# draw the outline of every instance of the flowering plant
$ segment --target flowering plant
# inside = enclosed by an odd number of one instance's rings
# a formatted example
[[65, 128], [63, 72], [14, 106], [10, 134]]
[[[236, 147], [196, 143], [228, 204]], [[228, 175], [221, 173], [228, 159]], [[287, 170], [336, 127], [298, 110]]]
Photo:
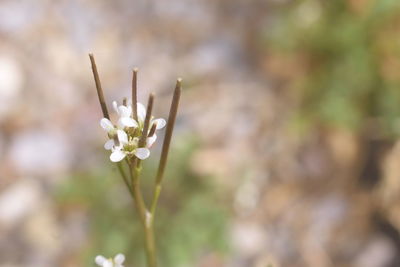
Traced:
[[125, 256], [122, 254], [118, 254], [112, 259], [107, 259], [104, 257], [100, 255], [96, 256], [95, 261], [98, 266], [105, 267], [125, 267], [121, 264], [125, 261]]
[[149, 149], [158, 138], [154, 131], [161, 129], [166, 125], [166, 121], [162, 118], [156, 119], [150, 118], [150, 129], [148, 129], [147, 135], [145, 143], [145, 147], [139, 147], [139, 142], [142, 135], [146, 114], [146, 109], [141, 103], [137, 103], [137, 121], [132, 116], [132, 106], [128, 103], [119, 106], [115, 100], [113, 104], [114, 109], [119, 116], [117, 126], [114, 126], [108, 118], [102, 118], [100, 122], [101, 127], [108, 133], [109, 140], [104, 145], [105, 149], [112, 150], [112, 154], [110, 156], [110, 160], [114, 162], [119, 162], [125, 158], [126, 156], [131, 157], [135, 156], [142, 160], [147, 158], [151, 154]]
[[[167, 122], [161, 118], [156, 119], [152, 116], [152, 112], [154, 100], [154, 94], [149, 95], [147, 107], [137, 102], [137, 69], [133, 70], [132, 89], [132, 95], [131, 99], [124, 98], [120, 106], [115, 100], [112, 107], [119, 117], [116, 124], [111, 121], [101, 85], [95, 61], [93, 55], [89, 54], [90, 59], [98, 96], [103, 115], [103, 117], [100, 121], [100, 125], [107, 133], [108, 139], [104, 145], [105, 150], [111, 150], [110, 160], [116, 163], [122, 178], [128, 190], [134, 201], [136, 209], [143, 227], [145, 237], [144, 241], [146, 253], [147, 267], [157, 267], [156, 249], [153, 228], [156, 209], [168, 156], [169, 149], [181, 94], [181, 79], [178, 79], [175, 88]], [[159, 164], [155, 180], [153, 196], [150, 206], [147, 206], [144, 200], [140, 186], [140, 177], [142, 166], [142, 161], [150, 156], [150, 148], [157, 139], [156, 131], [165, 128], [166, 128]], [[123, 267], [122, 264], [125, 258], [122, 254], [118, 254], [114, 259], [107, 259], [102, 256], [97, 256], [94, 262], [103, 267]], [[123, 163], [127, 166], [128, 174], [126, 172]]]

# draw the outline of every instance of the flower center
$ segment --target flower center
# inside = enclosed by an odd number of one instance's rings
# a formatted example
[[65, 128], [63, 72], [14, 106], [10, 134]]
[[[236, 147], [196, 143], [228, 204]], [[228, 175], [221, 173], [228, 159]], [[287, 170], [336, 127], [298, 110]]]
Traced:
[[124, 145], [123, 149], [127, 152], [131, 152], [135, 151], [138, 146], [139, 138], [135, 137], [131, 138], [130, 137], [128, 143]]

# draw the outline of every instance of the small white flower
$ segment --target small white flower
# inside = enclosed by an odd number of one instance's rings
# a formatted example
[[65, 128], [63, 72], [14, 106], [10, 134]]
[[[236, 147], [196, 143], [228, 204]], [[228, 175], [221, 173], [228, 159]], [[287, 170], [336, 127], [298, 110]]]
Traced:
[[106, 131], [108, 132], [106, 133], [113, 134], [115, 131], [116, 133], [117, 128], [114, 126], [110, 120], [106, 118], [102, 118], [100, 121], [100, 124], [102, 128]]
[[106, 118], [102, 118], [100, 121], [100, 124], [102, 128], [106, 131], [107, 131], [109, 139], [104, 145], [104, 148], [107, 150], [111, 150], [115, 144], [114, 139], [112, 139], [116, 136], [118, 128], [113, 125], [110, 120]]
[[134, 155], [138, 158], [142, 160], [147, 158], [150, 154], [150, 152], [148, 148], [138, 148], [138, 138], [129, 138], [126, 132], [121, 130], [117, 131], [119, 146], [114, 146], [112, 149], [112, 153], [110, 156], [110, 160], [113, 162], [118, 162], [122, 160], [128, 155]]
[[[137, 112], [139, 124], [143, 125], [145, 120], [146, 114], [146, 109], [143, 104], [142, 104], [138, 102], [137, 105]], [[153, 124], [156, 123], [156, 129], [159, 130], [163, 128], [166, 124], [166, 122], [165, 120], [161, 118], [155, 119], [151, 118], [150, 123], [149, 130], [150, 130]]]
[[[137, 147], [140, 139], [141, 131], [143, 131], [144, 123], [146, 115], [146, 110], [145, 106], [138, 102], [137, 105], [137, 120], [133, 119], [132, 101], [129, 99], [125, 105], [119, 105], [115, 100], [113, 103], [113, 107], [115, 111], [119, 116], [117, 125], [114, 125], [108, 118], [102, 118], [100, 122], [101, 127], [108, 133], [109, 140], [104, 145], [105, 150], [111, 150], [110, 160], [114, 162], [118, 162], [122, 160], [127, 156], [131, 157], [135, 156], [140, 159], [146, 159], [150, 154], [149, 148], [153, 145], [157, 138], [156, 134], [152, 131], [152, 136], [147, 137], [145, 147]], [[155, 119], [151, 117], [147, 135], [149, 134], [153, 126], [157, 130], [161, 129], [166, 126], [166, 121], [161, 118]]]
[[109, 139], [104, 145], [104, 147], [106, 150], [110, 150], [114, 147], [115, 143], [114, 138], [116, 136], [118, 128], [113, 125], [110, 120], [106, 118], [102, 118], [100, 122], [101, 127], [106, 131], [107, 131]]
[[100, 255], [96, 256], [95, 261], [95, 262], [98, 266], [105, 267], [125, 267], [122, 265], [125, 260], [125, 256], [124, 255], [120, 253], [115, 256], [114, 259], [107, 259], [104, 257]]
[[117, 102], [115, 100], [113, 103], [113, 107], [116, 112], [119, 116], [118, 125], [120, 128], [129, 127], [138, 127], [138, 123], [132, 118], [131, 119], [132, 113], [132, 106], [130, 105], [125, 106], [123, 105], [118, 106]]

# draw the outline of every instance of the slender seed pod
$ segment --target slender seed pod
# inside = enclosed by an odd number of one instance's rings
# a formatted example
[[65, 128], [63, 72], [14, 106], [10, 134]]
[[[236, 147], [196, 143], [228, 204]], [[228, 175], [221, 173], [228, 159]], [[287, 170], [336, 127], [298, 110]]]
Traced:
[[147, 107], [146, 115], [145, 119], [142, 133], [141, 137], [139, 141], [139, 147], [144, 147], [146, 143], [146, 138], [148, 137], [148, 133], [151, 116], [154, 100], [154, 95], [152, 92], [149, 96]]
[[157, 127], [157, 123], [153, 123], [153, 124], [149, 132], [148, 137], [152, 137], [155, 133]]
[[168, 120], [166, 127], [166, 131], [165, 136], [163, 143], [161, 155], [158, 169], [156, 179], [156, 183], [160, 185], [163, 178], [163, 177], [168, 156], [169, 149], [173, 131], [176, 118], [182, 89], [182, 79], [179, 78], [177, 81], [173, 97], [171, 104]]
[[110, 119], [108, 111], [104, 98], [104, 96], [100, 80], [97, 68], [94, 57], [92, 53], [89, 54], [89, 55], [91, 63], [92, 69], [93, 74], [96, 86], [96, 88], [100, 105], [103, 113], [103, 116], [108, 119]]
[[136, 68], [135, 67], [133, 71], [132, 82], [132, 100], [133, 118], [137, 121], [138, 121], [137, 110], [137, 77], [138, 69]]

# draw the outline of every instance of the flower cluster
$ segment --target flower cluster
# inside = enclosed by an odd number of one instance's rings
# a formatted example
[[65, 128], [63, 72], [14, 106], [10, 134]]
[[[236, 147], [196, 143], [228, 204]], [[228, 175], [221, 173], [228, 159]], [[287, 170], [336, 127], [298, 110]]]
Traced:
[[107, 259], [104, 257], [100, 255], [95, 258], [95, 262], [98, 266], [105, 267], [125, 267], [121, 264], [125, 261], [125, 256], [122, 254], [118, 254], [113, 258], [115, 259]]
[[[141, 103], [137, 103], [137, 119], [134, 118], [131, 100], [119, 106], [115, 100], [113, 103], [113, 108], [119, 117], [116, 126], [108, 118], [102, 118], [100, 122], [101, 127], [108, 133], [109, 140], [105, 143], [104, 148], [112, 151], [109, 159], [113, 162], [118, 162], [122, 160], [126, 157], [131, 158], [136, 157], [142, 160], [147, 158], [151, 154], [149, 149], [158, 138], [154, 131], [161, 129], [166, 125], [166, 121], [161, 118], [157, 119], [151, 118], [147, 133], [144, 133], [144, 124], [146, 116], [146, 109]], [[142, 147], [138, 144], [143, 134], [146, 134], [146, 142]]]
[[[154, 236], [154, 221], [156, 209], [161, 191], [165, 171], [174, 127], [177, 115], [180, 98], [182, 90], [182, 79], [177, 79], [172, 99], [168, 117], [168, 123], [163, 119], [155, 119], [151, 116], [155, 97], [153, 93], [149, 94], [147, 109], [141, 104], [137, 102], [137, 76], [138, 70], [134, 69], [132, 73], [132, 81], [131, 100], [124, 98], [121, 105], [114, 101], [113, 108], [119, 117], [114, 124], [111, 120], [104, 96], [97, 68], [93, 54], [89, 54], [98, 98], [103, 115], [103, 117], [100, 121], [100, 125], [108, 133], [108, 139], [104, 146], [106, 149], [111, 151], [110, 160], [114, 162], [119, 162], [126, 158], [124, 163], [117, 165], [122, 178], [130, 194], [134, 200], [136, 209], [138, 216], [141, 221], [145, 235], [144, 241], [146, 252], [147, 267], [157, 267], [157, 261], [156, 246]], [[155, 179], [154, 191], [151, 203], [146, 204], [140, 186], [141, 173], [142, 165], [140, 160], [146, 159], [150, 154], [150, 148], [157, 139], [156, 131], [162, 128], [166, 126], [166, 131], [161, 151], [159, 163]], [[102, 256], [96, 256], [95, 261], [100, 267], [123, 267], [122, 263], [125, 261], [125, 255], [119, 254], [113, 259], [107, 259]], [[124, 171], [129, 168], [129, 175]]]

